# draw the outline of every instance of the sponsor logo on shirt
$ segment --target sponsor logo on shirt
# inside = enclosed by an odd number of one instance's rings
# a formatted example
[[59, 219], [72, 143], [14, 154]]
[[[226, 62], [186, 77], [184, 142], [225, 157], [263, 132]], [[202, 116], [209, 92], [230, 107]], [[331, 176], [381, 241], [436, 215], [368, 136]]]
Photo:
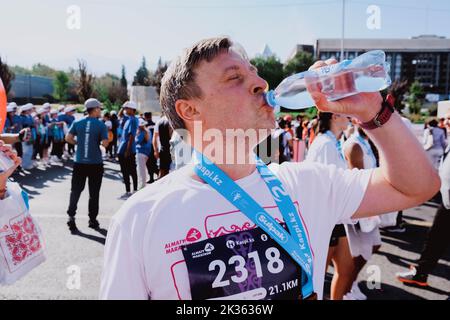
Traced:
[[181, 246], [187, 244], [187, 243], [186, 239], [180, 239], [182, 240], [173, 241], [169, 243], [166, 243], [164, 248], [166, 254], [170, 254], [179, 251], [181, 248]]
[[193, 259], [194, 259], [211, 255], [215, 248], [212, 244], [208, 242], [205, 246], [204, 249], [193, 252], [191, 252], [191, 255]]
[[199, 240], [201, 237], [201, 232], [194, 228], [191, 228], [188, 232], [186, 238], [187, 241], [192, 242]]
[[198, 241], [202, 236], [200, 231], [195, 228], [191, 228], [187, 233], [186, 238], [170, 242], [171, 243], [166, 243], [164, 247], [165, 251], [166, 254], [170, 254], [179, 251], [181, 248], [181, 246], [188, 244], [188, 243]]
[[285, 234], [279, 231], [275, 225], [271, 222], [269, 221], [264, 213], [257, 213], [256, 216], [257, 220], [265, 226], [269, 231], [272, 237], [274, 237], [278, 238], [278, 242], [285, 243], [289, 240], [285, 237]]

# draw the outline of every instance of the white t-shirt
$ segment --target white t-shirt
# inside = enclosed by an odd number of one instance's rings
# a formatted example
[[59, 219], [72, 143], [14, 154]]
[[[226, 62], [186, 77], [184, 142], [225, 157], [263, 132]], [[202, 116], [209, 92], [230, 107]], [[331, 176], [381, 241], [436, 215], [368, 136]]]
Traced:
[[308, 151], [306, 161], [312, 162], [316, 162], [329, 165], [332, 164], [336, 165], [338, 168], [347, 169], [347, 164], [342, 153], [340, 154], [337, 148], [336, 144], [336, 140], [334, 140], [326, 134], [319, 134], [314, 140]]
[[105, 121], [105, 126], [106, 126], [108, 130], [112, 130], [112, 122], [108, 120], [109, 121]]
[[[100, 294], [100, 299], [128, 299], [187, 300], [192, 299], [187, 266], [181, 249], [183, 245], [255, 228], [255, 224], [211, 187], [190, 177], [193, 165], [188, 165], [140, 191], [128, 200], [114, 217], [110, 226], [106, 243]], [[313, 279], [314, 289], [320, 299], [322, 298], [326, 261], [331, 233], [336, 224], [348, 222], [359, 207], [365, 193], [372, 171], [368, 170], [342, 170], [332, 166], [309, 163], [285, 163], [281, 165], [270, 165], [273, 171], [282, 182], [304, 222], [314, 257], [314, 274]], [[272, 196], [256, 169], [254, 173], [235, 182], [241, 187], [272, 215], [279, 221], [283, 220]]]
[[363, 152], [363, 158], [364, 168], [368, 169], [377, 167], [376, 159], [374, 154], [368, 141], [364, 139], [361, 141], [358, 137], [359, 135], [356, 131], [343, 145], [343, 147], [344, 153], [347, 148], [349, 148], [352, 144], [356, 144], [355, 143], [359, 145]]

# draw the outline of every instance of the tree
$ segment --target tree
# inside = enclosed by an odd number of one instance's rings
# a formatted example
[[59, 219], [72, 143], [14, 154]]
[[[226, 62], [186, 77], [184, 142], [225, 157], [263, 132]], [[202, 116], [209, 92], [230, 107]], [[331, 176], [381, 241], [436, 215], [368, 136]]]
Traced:
[[93, 93], [93, 87], [94, 77], [93, 75], [88, 73], [87, 71], [87, 67], [86, 62], [82, 60], [78, 60], [78, 78], [77, 93], [82, 103], [91, 97]]
[[126, 75], [125, 67], [126, 66], [122, 65], [121, 76], [120, 83], [122, 87], [127, 88], [127, 84]]
[[46, 65], [39, 63], [35, 64], [34, 64], [31, 69], [31, 74], [33, 75], [45, 77], [55, 78], [58, 71]]
[[134, 78], [133, 85], [140, 86], [148, 86], [150, 85], [149, 72], [146, 66], [146, 61], [145, 57], [143, 57], [141, 65], [139, 69], [138, 69]]
[[422, 104], [424, 96], [424, 91], [422, 86], [418, 80], [417, 80], [412, 83], [410, 87], [409, 92], [408, 100], [410, 113], [415, 114], [419, 114]]
[[53, 80], [54, 90], [54, 97], [59, 100], [62, 101], [66, 99], [67, 99], [68, 90], [69, 86], [69, 78], [66, 73], [62, 71], [58, 71], [55, 76], [55, 79]]
[[160, 94], [161, 84], [162, 79], [168, 67], [167, 63], [165, 62], [164, 64], [161, 59], [162, 58], [159, 58], [157, 67], [155, 71], [151, 76], [151, 79], [150, 84], [155, 87], [158, 94], [159, 95]]
[[284, 72], [285, 76], [289, 76], [298, 73], [308, 70], [310, 66], [314, 63], [314, 59], [311, 53], [305, 52], [298, 52], [293, 58], [288, 61], [284, 67]]
[[1, 56], [0, 59], [0, 79], [2, 80], [7, 96], [10, 91], [12, 84], [12, 80], [14, 80], [15, 76], [14, 72], [12, 71], [6, 63], [2, 61]]
[[282, 81], [284, 77], [283, 70], [283, 66], [281, 62], [274, 56], [267, 57], [269, 58], [258, 57], [251, 60], [251, 62], [258, 70], [258, 74], [269, 83], [269, 88], [275, 88]]
[[128, 98], [127, 88], [122, 86], [120, 78], [113, 74], [107, 73], [102, 76], [95, 79], [94, 84], [94, 96], [96, 97], [104, 103], [106, 109], [110, 110], [114, 108], [114, 105], [118, 107], [124, 103]]

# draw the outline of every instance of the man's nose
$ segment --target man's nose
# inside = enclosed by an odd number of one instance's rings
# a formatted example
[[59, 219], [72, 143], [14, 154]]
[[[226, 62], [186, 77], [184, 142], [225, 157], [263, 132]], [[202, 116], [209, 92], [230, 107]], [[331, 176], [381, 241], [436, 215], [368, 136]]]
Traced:
[[268, 87], [268, 85], [266, 81], [258, 75], [255, 75], [252, 79], [252, 85], [250, 89], [252, 95], [262, 94]]

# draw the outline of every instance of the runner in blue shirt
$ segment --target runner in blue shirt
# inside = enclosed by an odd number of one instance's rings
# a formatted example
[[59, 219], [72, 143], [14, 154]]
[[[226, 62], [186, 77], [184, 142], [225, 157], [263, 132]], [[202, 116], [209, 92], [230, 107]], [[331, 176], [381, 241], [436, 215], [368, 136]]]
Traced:
[[103, 122], [98, 119], [101, 115], [101, 109], [102, 105], [97, 99], [91, 98], [85, 101], [85, 105], [88, 116], [73, 123], [66, 137], [66, 141], [77, 146], [76, 154], [73, 168], [72, 183], [69, 208], [67, 212], [69, 216], [68, 225], [72, 234], [76, 234], [78, 231], [75, 221], [78, 200], [84, 188], [87, 178], [89, 185], [89, 227], [99, 231], [100, 226], [97, 219], [99, 208], [99, 197], [103, 174], [103, 164], [102, 153], [100, 149], [100, 144], [106, 148], [108, 145], [108, 140], [107, 129]]
[[138, 126], [138, 120], [135, 116], [137, 106], [134, 102], [128, 101], [123, 104], [124, 112], [126, 116], [124, 121], [122, 133], [118, 149], [119, 161], [126, 189], [126, 193], [120, 197], [122, 199], [126, 199], [131, 195], [130, 184], [130, 176], [132, 177], [133, 183], [133, 191], [137, 191], [137, 186], [138, 182], [137, 179], [136, 162], [135, 158], [136, 152], [136, 147], [135, 138]]
[[146, 164], [148, 159], [151, 154], [152, 148], [152, 135], [146, 127], [147, 123], [143, 118], [139, 118], [139, 126], [135, 140], [136, 141], [137, 163], [137, 169], [139, 185], [139, 190], [145, 187], [147, 179], [147, 175]]

